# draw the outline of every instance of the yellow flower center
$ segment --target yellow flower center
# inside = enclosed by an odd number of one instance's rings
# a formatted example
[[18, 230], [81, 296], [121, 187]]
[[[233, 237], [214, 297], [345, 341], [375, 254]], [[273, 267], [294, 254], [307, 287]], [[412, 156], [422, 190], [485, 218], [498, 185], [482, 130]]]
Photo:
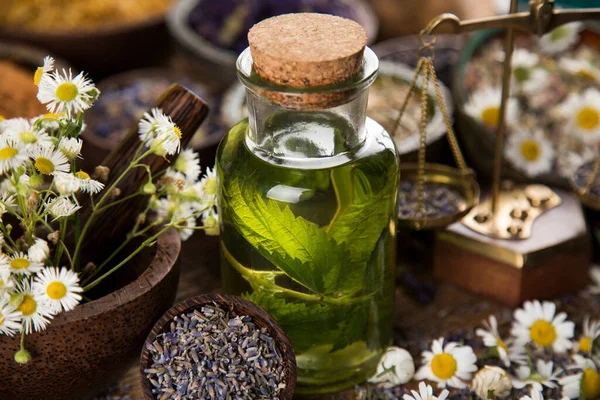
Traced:
[[530, 328], [530, 335], [533, 342], [537, 345], [541, 347], [548, 347], [552, 345], [555, 341], [557, 336], [556, 331], [553, 325], [549, 322], [545, 320], [537, 320]]
[[27, 259], [19, 257], [14, 259], [10, 261], [11, 268], [19, 270], [25, 269], [29, 267], [31, 263]]
[[56, 90], [56, 96], [60, 101], [68, 102], [74, 100], [78, 94], [78, 90], [76, 85], [70, 82], [66, 82], [59, 85]]
[[37, 87], [39, 84], [43, 73], [43, 69], [42, 67], [38, 67], [35, 71], [33, 81], [34, 79], [34, 83]]
[[65, 296], [67, 292], [67, 288], [66, 287], [62, 282], [54, 281], [49, 284], [46, 289], [46, 293], [50, 299], [55, 300], [59, 300], [65, 297]]
[[0, 325], [1, 327], [4, 323], [4, 317], [2, 313], [0, 313]]
[[13, 158], [17, 155], [18, 151], [18, 150], [12, 147], [7, 147], [0, 149], [0, 159], [1, 161], [8, 160]]
[[26, 294], [17, 309], [21, 312], [23, 316], [29, 316], [36, 312], [37, 307], [37, 303], [34, 299], [32, 295]]
[[577, 125], [581, 128], [587, 130], [591, 130], [597, 128], [600, 122], [600, 114], [595, 108], [589, 107], [585, 107], [578, 111], [576, 118], [577, 118]]
[[91, 179], [90, 176], [90, 175], [83, 171], [79, 171], [75, 173], [75, 176], [80, 179], [87, 180]]
[[582, 379], [581, 384], [581, 390], [584, 399], [588, 399], [592, 400], [600, 398], [600, 375], [597, 371], [588, 368], [584, 370]]
[[178, 138], [181, 139], [182, 137], [182, 132], [179, 127], [175, 125], [174, 127], [174, 131]]
[[434, 356], [431, 363], [431, 368], [434, 375], [438, 378], [443, 380], [447, 380], [453, 377], [457, 370], [457, 363], [455, 359], [452, 355], [446, 353], [442, 353]]
[[0, 117], [0, 122], [5, 120], [5, 119], [1, 114]]
[[575, 74], [578, 76], [586, 79], [595, 80], [596, 78], [596, 76], [594, 72], [590, 70], [585, 69], [581, 69]]
[[54, 165], [51, 160], [48, 159], [43, 157], [38, 157], [35, 162], [35, 166], [37, 170], [43, 174], [48, 175], [54, 172], [55, 168]]
[[38, 141], [38, 137], [33, 133], [29, 131], [24, 131], [18, 134], [21, 141], [27, 144], [33, 144], [37, 142]]
[[481, 119], [484, 125], [494, 128], [497, 127], [499, 120], [499, 108], [495, 106], [491, 107], [489, 107], [483, 110], [481, 114]]
[[591, 353], [592, 345], [592, 339], [589, 337], [582, 337], [579, 342], [578, 347], [579, 351], [586, 353]]
[[60, 115], [56, 113], [47, 113], [43, 115], [44, 118], [48, 118], [59, 119], [60, 117]]
[[5, 284], [4, 280], [0, 279], [0, 287], [6, 286], [5, 285]]
[[215, 195], [217, 191], [217, 182], [215, 178], [208, 178], [206, 182], [204, 188], [205, 193], [206, 193], [210, 195]]
[[504, 342], [500, 337], [498, 337], [496, 338], [497, 342], [497, 346], [502, 349], [508, 354], [509, 353], [509, 349], [508, 348]]
[[541, 153], [540, 148], [537, 142], [533, 140], [524, 140], [521, 145], [521, 153], [524, 159], [530, 162], [537, 161]]

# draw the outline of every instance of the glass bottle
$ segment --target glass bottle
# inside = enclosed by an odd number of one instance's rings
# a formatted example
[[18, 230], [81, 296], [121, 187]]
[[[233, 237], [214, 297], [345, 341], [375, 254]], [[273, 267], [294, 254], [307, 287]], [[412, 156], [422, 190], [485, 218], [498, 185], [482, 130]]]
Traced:
[[396, 201], [399, 176], [399, 163], [393, 140], [381, 126], [366, 116], [368, 88], [377, 76], [378, 59], [370, 49], [365, 48], [362, 69], [354, 76], [340, 83], [327, 86], [303, 88], [275, 84], [262, 78], [254, 71], [250, 48], [239, 56], [237, 63], [238, 77], [245, 86], [249, 117], [233, 127], [221, 142], [217, 155], [217, 169], [220, 186], [218, 201], [221, 219], [222, 284], [225, 292], [243, 296], [267, 310], [279, 323], [294, 345], [298, 369], [297, 393], [324, 393], [343, 389], [363, 381], [373, 374], [380, 356], [392, 340], [396, 238]]

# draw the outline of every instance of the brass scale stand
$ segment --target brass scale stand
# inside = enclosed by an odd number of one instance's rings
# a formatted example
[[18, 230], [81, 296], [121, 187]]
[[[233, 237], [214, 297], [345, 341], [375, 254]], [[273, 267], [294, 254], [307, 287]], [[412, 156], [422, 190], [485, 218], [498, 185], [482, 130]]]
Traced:
[[[587, 272], [591, 259], [589, 241], [582, 212], [578, 202], [567, 193], [563, 200], [549, 187], [542, 185], [516, 185], [501, 180], [504, 141], [506, 133], [506, 110], [509, 96], [512, 71], [511, 62], [514, 45], [514, 31], [519, 30], [530, 34], [543, 35], [566, 23], [600, 18], [600, 9], [554, 9], [554, 0], [530, 0], [530, 11], [517, 13], [518, 0], [511, 0], [510, 14], [465, 21], [452, 14], [443, 14], [433, 19], [421, 33], [420, 59], [406, 99], [395, 122], [397, 129], [417, 81], [421, 83], [421, 107], [420, 144], [417, 164], [402, 165], [402, 179], [415, 185], [418, 196], [412, 215], [399, 217], [398, 226], [410, 229], [436, 229], [436, 250], [434, 254], [434, 273], [437, 278], [495, 298], [513, 307], [526, 299], [552, 297], [581, 288], [587, 281]], [[457, 142], [438, 87], [433, 62], [436, 29], [444, 23], [458, 33], [488, 29], [506, 28], [505, 51], [502, 80], [502, 92], [495, 146], [493, 176], [491, 195], [479, 205], [480, 191], [473, 171], [467, 167]], [[430, 81], [434, 87], [438, 104], [446, 125], [448, 138], [457, 168], [425, 162], [427, 111], [427, 92]], [[425, 187], [426, 183], [437, 183], [453, 190], [462, 197], [462, 203], [451, 215], [437, 216], [427, 215], [425, 207]], [[600, 210], [600, 198], [593, 199], [590, 190], [600, 169], [600, 157], [595, 163], [586, 186], [574, 188], [584, 204]], [[561, 204], [565, 200], [560, 213], [542, 223], [536, 235], [531, 236], [534, 220], [546, 211]]]
[[[415, 216], [399, 219], [400, 226], [419, 230], [442, 228], [462, 219], [462, 223], [478, 233], [500, 239], [527, 239], [531, 234], [531, 227], [536, 217], [561, 203], [560, 198], [549, 188], [543, 185], [516, 186], [501, 182], [504, 140], [506, 133], [506, 108], [510, 93], [511, 61], [514, 45], [514, 29], [538, 35], [543, 35], [566, 23], [600, 18], [600, 8], [554, 10], [554, 0], [530, 0], [530, 12], [516, 12], [518, 0], [511, 0], [510, 14], [506, 15], [463, 21], [453, 14], [443, 14], [432, 20], [420, 34], [421, 47], [420, 52], [421, 56], [409, 91], [396, 122], [397, 129], [417, 81], [421, 80], [421, 136], [418, 163], [403, 166], [403, 180], [415, 181], [419, 197]], [[457, 142], [438, 87], [432, 61], [436, 39], [435, 31], [442, 24], [449, 25], [456, 34], [486, 29], [507, 28], [502, 85], [502, 94], [496, 138], [491, 196], [479, 206], [479, 188], [472, 171], [466, 165]], [[425, 159], [427, 111], [427, 91], [430, 81], [434, 86], [438, 103], [448, 131], [448, 138], [458, 169], [451, 168], [436, 164], [426, 164]], [[454, 214], [442, 217], [427, 217], [424, 212], [424, 182], [437, 182], [456, 189], [465, 201]], [[588, 200], [588, 192], [600, 168], [600, 157], [587, 186], [576, 191], [583, 199]], [[428, 57], [422, 56], [427, 50], [432, 54]], [[600, 209], [600, 199], [597, 207]], [[429, 35], [430, 41], [425, 40]]]

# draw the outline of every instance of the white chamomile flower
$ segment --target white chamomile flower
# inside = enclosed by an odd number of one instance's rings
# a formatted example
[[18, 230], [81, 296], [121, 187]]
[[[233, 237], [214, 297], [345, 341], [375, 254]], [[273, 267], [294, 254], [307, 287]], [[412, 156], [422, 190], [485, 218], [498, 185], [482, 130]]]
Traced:
[[73, 309], [78, 305], [81, 300], [81, 296], [79, 293], [83, 291], [79, 284], [79, 279], [76, 273], [64, 268], [59, 269], [54, 267], [44, 269], [36, 275], [32, 288], [34, 293], [46, 301], [51, 307], [55, 314], [61, 311], [68, 311]]
[[554, 149], [550, 141], [545, 138], [542, 132], [538, 132], [532, 133], [521, 130], [515, 130], [509, 137], [504, 152], [506, 159], [516, 168], [520, 170], [530, 177], [534, 177], [551, 171], [555, 156]]
[[150, 142], [156, 137], [157, 133], [157, 129], [160, 121], [167, 121], [168, 123], [168, 118], [163, 112], [160, 108], [152, 108], [149, 114], [147, 111], [143, 116], [138, 125], [138, 132], [140, 141], [144, 142], [148, 146], [150, 146]]
[[213, 236], [218, 236], [220, 233], [220, 221], [219, 216], [214, 208], [211, 208], [203, 212], [202, 217], [203, 219], [204, 231], [206, 235]]
[[388, 348], [382, 356], [378, 364], [376, 372], [369, 380], [370, 383], [375, 383], [387, 388], [393, 387], [399, 385], [405, 384], [412, 380], [415, 372], [415, 368], [413, 359], [410, 353], [404, 349], [392, 346]]
[[530, 342], [541, 348], [552, 348], [555, 352], [560, 353], [569, 350], [572, 346], [571, 340], [574, 335], [574, 323], [566, 320], [568, 316], [563, 312], [556, 314], [556, 304], [546, 301], [541, 304], [538, 300], [525, 302], [522, 309], [515, 310], [514, 315], [515, 320], [512, 327], [511, 333], [515, 338], [518, 343], [525, 344]]
[[74, 174], [79, 181], [80, 190], [87, 193], [94, 194], [100, 192], [104, 188], [104, 184], [91, 178], [90, 175], [83, 171], [79, 171]]
[[16, 333], [20, 332], [22, 328], [21, 321], [21, 313], [17, 310], [5, 300], [0, 300], [0, 334], [12, 336]]
[[15, 144], [19, 145], [28, 150], [37, 147], [52, 147], [52, 141], [49, 135], [43, 131], [36, 130], [29, 121], [23, 118], [14, 118], [16, 119], [7, 120], [5, 127], [4, 134], [13, 140]]
[[8, 292], [12, 291], [15, 285], [13, 280], [11, 276], [10, 270], [8, 268], [8, 261], [5, 255], [6, 262], [0, 262], [0, 298]]
[[194, 231], [194, 227], [196, 226], [196, 217], [192, 214], [194, 214], [194, 210], [190, 207], [186, 205], [182, 205], [175, 210], [176, 214], [174, 218], [177, 222], [176, 228], [178, 229], [182, 241], [185, 241], [190, 238]]
[[156, 129], [157, 134], [151, 147], [156, 148], [158, 154], [162, 154], [163, 152], [169, 155], [175, 154], [180, 151], [182, 133], [179, 127], [169, 118], [165, 121], [159, 120], [159, 123]]
[[543, 88], [546, 84], [549, 73], [539, 66], [539, 56], [525, 49], [520, 48], [514, 50], [512, 58], [512, 76], [511, 80], [512, 84], [517, 90], [527, 94], [533, 93]]
[[39, 83], [38, 100], [43, 104], [45, 104], [49, 112], [56, 113], [66, 112], [67, 115], [75, 115], [80, 112], [87, 110], [98, 97], [99, 92], [91, 81], [85, 76], [83, 72], [73, 78], [72, 72], [63, 70], [62, 75], [56, 71], [42, 76]]
[[83, 142], [79, 139], [75, 138], [68, 138], [64, 137], [60, 139], [58, 144], [58, 148], [69, 160], [73, 160], [80, 156], [81, 151]]
[[434, 395], [433, 388], [429, 385], [427, 385], [423, 382], [419, 382], [419, 393], [413, 390], [411, 391], [412, 395], [406, 394], [403, 396], [403, 400], [445, 400], [449, 394], [448, 390], [443, 390], [439, 396]]
[[567, 129], [580, 137], [586, 144], [591, 145], [597, 144], [600, 140], [600, 90], [593, 88], [589, 88], [581, 94], [571, 93], [565, 101], [560, 105], [558, 109], [567, 122]]
[[198, 195], [203, 203], [209, 205], [214, 204], [218, 189], [218, 182], [216, 173], [216, 169], [207, 168], [204, 177], [200, 181], [197, 186]]
[[[15, 201], [15, 196], [11, 194], [5, 193], [3, 193], [0, 197], [0, 219], [1, 219], [3, 215], [7, 212], [9, 208], [14, 208], [16, 204]], [[4, 242], [4, 238], [2, 235], [2, 238], [0, 242], [0, 246]]]
[[583, 323], [583, 331], [578, 341], [573, 341], [573, 347], [575, 350], [583, 353], [592, 354], [592, 350], [594, 341], [600, 337], [600, 321], [594, 320], [590, 320], [589, 316], [586, 316]]
[[195, 182], [198, 178], [200, 174], [201, 170], [199, 162], [199, 158], [197, 153], [190, 149], [186, 149], [179, 154], [174, 164], [174, 169], [184, 174], [188, 182]]
[[439, 388], [444, 388], [447, 386], [458, 388], [462, 388], [466, 387], [465, 381], [471, 380], [473, 373], [477, 371], [476, 363], [477, 359], [471, 347], [467, 346], [462, 346], [455, 342], [449, 342], [444, 347], [444, 339], [433, 340], [431, 351], [424, 351], [422, 354], [422, 366], [414, 377], [418, 380], [422, 380], [426, 379], [432, 381], [437, 382]]
[[34, 85], [39, 86], [41, 79], [44, 75], [49, 73], [53, 71], [54, 69], [54, 65], [55, 61], [52, 57], [48, 56], [46, 56], [43, 61], [43, 65], [37, 68], [34, 74]]
[[583, 24], [579, 22], [574, 22], [559, 26], [555, 29], [547, 34], [543, 35], [538, 41], [539, 47], [541, 52], [547, 54], [556, 54], [565, 51], [578, 42], [579, 38], [579, 32], [583, 29]]
[[67, 217], [72, 215], [82, 207], [74, 203], [68, 197], [62, 196], [54, 199], [47, 203], [46, 208], [49, 213], [53, 216], [55, 220], [60, 218]]
[[561, 58], [558, 63], [560, 68], [569, 73], [573, 75], [588, 79], [594, 81], [600, 81], [600, 70], [598, 67], [586, 60], [583, 60], [571, 58]]
[[50, 254], [50, 250], [48, 244], [45, 240], [38, 238], [37, 237], [34, 243], [28, 250], [28, 256], [30, 260], [40, 263], [44, 263]]
[[516, 376], [513, 380], [513, 387], [517, 389], [522, 389], [527, 386], [532, 386], [534, 390], [543, 391], [543, 387], [554, 388], [558, 386], [557, 383], [558, 376], [564, 372], [560, 369], [554, 370], [554, 365], [552, 361], [547, 362], [543, 360], [538, 360], [536, 364], [536, 370], [532, 371], [529, 366], [520, 366], [515, 369]]
[[598, 399], [600, 396], [600, 375], [594, 362], [591, 360], [580, 355], [574, 355], [573, 358], [575, 364], [568, 369], [577, 369], [578, 372], [566, 376], [560, 379], [559, 382], [562, 388], [562, 396], [569, 399]]
[[589, 289], [592, 294], [600, 294], [600, 266], [596, 265], [593, 265], [590, 269], [590, 273], [589, 271], [591, 281], [592, 281], [590, 286]]
[[5, 174], [8, 170], [14, 169], [20, 166], [25, 163], [28, 159], [26, 151], [19, 146], [14, 140], [5, 135], [0, 135], [0, 174]]
[[56, 113], [46, 113], [30, 119], [30, 123], [33, 125], [41, 125], [44, 129], [51, 130], [57, 130], [60, 126], [60, 121], [61, 115]]
[[11, 254], [8, 258], [3, 255], [0, 259], [0, 264], [4, 270], [6, 267], [12, 274], [19, 275], [26, 275], [35, 274], [43, 268], [43, 264], [32, 260], [27, 255], [22, 252]]
[[68, 173], [56, 173], [54, 177], [54, 183], [57, 189], [62, 196], [68, 196], [73, 194], [79, 191], [81, 187], [80, 179], [72, 174]]
[[45, 330], [50, 321], [53, 317], [53, 312], [50, 305], [39, 296], [35, 295], [32, 291], [28, 281], [24, 281], [19, 291], [19, 300], [16, 309], [22, 314], [22, 319], [23, 331], [27, 334], [34, 332], [39, 332]]
[[488, 399], [488, 392], [493, 392], [493, 399], [505, 399], [511, 394], [512, 388], [512, 380], [506, 371], [499, 367], [486, 365], [476, 373], [471, 385], [471, 391], [476, 393], [481, 399]]
[[477, 329], [476, 334], [481, 337], [485, 346], [492, 349], [497, 352], [500, 359], [506, 367], [510, 366], [512, 361], [519, 363], [526, 362], [526, 353], [524, 347], [513, 344], [509, 341], [504, 341], [500, 336], [498, 329], [498, 325], [496, 317], [494, 315], [490, 315], [488, 320], [481, 321], [485, 329]]
[[[501, 94], [501, 89], [497, 88], [483, 88], [471, 94], [470, 98], [464, 106], [465, 112], [475, 119], [479, 121], [488, 128], [494, 130], [499, 125]], [[516, 99], [509, 97], [507, 105], [506, 119], [507, 125], [515, 125], [518, 117], [518, 107]]]
[[62, 152], [49, 148], [37, 147], [31, 152], [31, 156], [34, 161], [34, 165], [37, 171], [45, 175], [54, 175], [58, 173], [68, 173], [70, 170], [70, 163], [66, 156]]

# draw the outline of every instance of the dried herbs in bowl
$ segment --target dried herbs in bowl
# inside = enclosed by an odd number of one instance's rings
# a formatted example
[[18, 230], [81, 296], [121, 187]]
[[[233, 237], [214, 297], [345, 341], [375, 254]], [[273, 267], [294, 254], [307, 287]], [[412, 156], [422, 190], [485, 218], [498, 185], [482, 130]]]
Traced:
[[215, 294], [206, 294], [182, 302], [170, 309], [155, 326], [146, 341], [141, 360], [142, 385], [146, 399], [232, 399], [239, 398], [291, 400], [294, 392], [296, 376], [295, 357], [288, 338], [268, 313], [249, 302], [238, 297]]

